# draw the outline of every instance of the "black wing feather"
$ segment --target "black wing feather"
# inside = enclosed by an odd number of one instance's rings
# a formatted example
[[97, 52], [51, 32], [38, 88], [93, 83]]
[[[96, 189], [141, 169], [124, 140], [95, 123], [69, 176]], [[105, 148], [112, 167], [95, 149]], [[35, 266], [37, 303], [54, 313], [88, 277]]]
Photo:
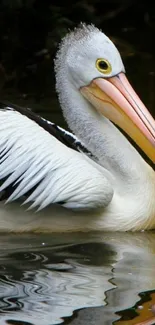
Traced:
[[81, 151], [87, 154], [93, 158], [93, 156], [91, 152], [71, 133], [70, 132], [66, 132], [65, 129], [61, 128], [57, 125], [56, 124], [46, 120], [46, 119], [35, 113], [30, 109], [28, 108], [22, 107], [18, 105], [14, 104], [4, 101], [0, 101], [0, 109], [9, 109], [9, 108], [17, 111], [23, 115], [27, 116], [27, 117], [35, 122], [41, 127], [48, 132], [58, 140], [64, 144], [65, 145], [77, 151]]

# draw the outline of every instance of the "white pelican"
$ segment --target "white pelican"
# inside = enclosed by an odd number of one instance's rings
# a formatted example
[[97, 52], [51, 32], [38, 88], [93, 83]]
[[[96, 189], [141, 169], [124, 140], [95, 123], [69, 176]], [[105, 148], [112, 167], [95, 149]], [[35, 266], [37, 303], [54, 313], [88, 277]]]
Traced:
[[[113, 122], [127, 133], [152, 161], [155, 162], [155, 121], [138, 97], [127, 80], [124, 67], [119, 52], [107, 36], [94, 26], [81, 24], [78, 28], [68, 34], [62, 41], [55, 60], [56, 87], [64, 116], [75, 136], [34, 114], [31, 110], [13, 106], [2, 105], [0, 112], [0, 142], [1, 158], [0, 173], [1, 185], [0, 189], [2, 202], [0, 213], [1, 222], [0, 227], [1, 231], [82, 231], [97, 230], [120, 231], [150, 229], [155, 229], [155, 173], [131, 144], [112, 122]], [[22, 207], [16, 204], [10, 202], [22, 200]]]

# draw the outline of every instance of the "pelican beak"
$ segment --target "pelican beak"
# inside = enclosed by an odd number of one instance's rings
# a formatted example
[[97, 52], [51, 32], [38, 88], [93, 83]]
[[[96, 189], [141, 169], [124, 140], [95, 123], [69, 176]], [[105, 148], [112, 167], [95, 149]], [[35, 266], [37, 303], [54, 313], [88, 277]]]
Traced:
[[95, 79], [87, 86], [81, 88], [80, 91], [84, 96], [100, 113], [113, 122], [126, 132], [136, 143], [155, 164], [155, 121], [147, 109], [137, 95], [131, 86], [126, 77], [124, 73], [121, 73], [116, 76], [104, 79], [105, 78], [99, 78]]

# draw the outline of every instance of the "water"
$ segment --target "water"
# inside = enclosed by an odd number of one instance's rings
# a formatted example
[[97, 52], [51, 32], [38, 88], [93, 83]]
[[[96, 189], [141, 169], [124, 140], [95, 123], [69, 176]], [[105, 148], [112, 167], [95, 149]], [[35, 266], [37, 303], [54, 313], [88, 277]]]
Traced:
[[155, 324], [154, 308], [155, 300], [155, 278], [154, 274], [155, 266], [155, 233], [151, 232], [144, 232], [140, 233], [125, 233], [121, 234], [115, 233], [60, 234], [42, 235], [24, 235], [0, 235], [0, 325], [5, 324], [27, 325], [31, 324], [35, 325], [70, 324], [74, 325], [85, 324], [97, 325], [104, 324], [108, 325], [113, 324], [117, 325], [138, 324], [147, 319], [154, 319], [154, 322], [148, 324]]

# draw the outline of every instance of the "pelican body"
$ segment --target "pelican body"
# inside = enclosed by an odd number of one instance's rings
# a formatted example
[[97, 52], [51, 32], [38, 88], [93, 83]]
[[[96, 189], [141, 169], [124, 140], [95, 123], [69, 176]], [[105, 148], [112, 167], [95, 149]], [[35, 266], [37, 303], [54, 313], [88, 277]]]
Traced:
[[121, 129], [136, 143], [150, 161], [155, 162], [155, 121], [135, 92], [125, 76], [125, 69], [120, 55], [115, 46], [105, 34], [92, 25], [81, 24], [78, 28], [68, 34], [61, 42], [55, 61], [56, 87], [60, 104], [65, 118], [72, 133], [64, 130], [34, 113], [30, 110], [13, 105], [1, 103], [0, 116], [0, 181], [1, 204], [0, 213], [0, 231], [29, 231], [54, 232], [102, 230], [113, 231], [136, 231], [155, 228], [155, 172], [120, 130]]

